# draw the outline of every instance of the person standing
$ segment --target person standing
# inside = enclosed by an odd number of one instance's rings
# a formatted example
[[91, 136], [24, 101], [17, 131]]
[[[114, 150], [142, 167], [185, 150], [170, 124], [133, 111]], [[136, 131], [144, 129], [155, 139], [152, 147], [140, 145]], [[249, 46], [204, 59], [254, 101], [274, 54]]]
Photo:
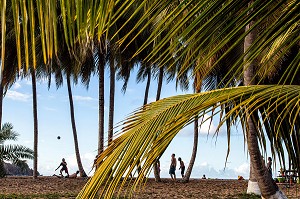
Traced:
[[63, 157], [61, 164], [59, 165], [57, 169], [55, 169], [55, 172], [58, 168], [62, 167], [60, 171], [60, 175], [63, 176], [62, 173], [64, 170], [67, 175], [67, 177], [69, 177], [68, 168], [67, 169], [67, 164], [64, 158]]
[[171, 163], [169, 173], [172, 179], [172, 180], [176, 181], [176, 173], [175, 175], [176, 166], [177, 162], [176, 161], [175, 154], [172, 154], [171, 157]]
[[179, 171], [180, 169], [181, 171], [181, 175], [183, 179], [184, 177], [185, 167], [184, 163], [180, 157], [179, 156], [178, 160], [180, 163]]
[[272, 166], [271, 168], [272, 164], [272, 158], [270, 157], [268, 157], [267, 168], [267, 169], [271, 176], [272, 176]]

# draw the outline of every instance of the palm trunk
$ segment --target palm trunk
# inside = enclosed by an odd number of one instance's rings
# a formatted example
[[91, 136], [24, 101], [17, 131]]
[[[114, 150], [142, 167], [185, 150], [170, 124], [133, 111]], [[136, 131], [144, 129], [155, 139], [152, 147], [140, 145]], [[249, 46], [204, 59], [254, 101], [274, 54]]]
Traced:
[[149, 91], [151, 79], [151, 70], [149, 66], [147, 69], [147, 81], [144, 97], [144, 101], [143, 105], [146, 105], [147, 104]]
[[37, 170], [38, 164], [38, 126], [37, 109], [37, 100], [36, 85], [36, 81], [35, 70], [33, 69], [31, 70], [32, 84], [33, 102], [33, 110], [34, 128], [34, 153], [33, 170], [33, 178], [36, 179], [38, 174], [38, 168]]
[[[98, 69], [99, 71], [99, 119], [98, 123], [99, 121], [98, 140], [98, 155], [102, 153], [104, 149], [104, 65], [101, 65], [102, 62], [99, 61]], [[99, 51], [99, 56], [101, 56]]]
[[[157, 91], [156, 97], [156, 101], [158, 101], [160, 98], [162, 87], [164, 71], [164, 69], [162, 66], [159, 70], [158, 86]], [[153, 170], [156, 183], [157, 182], [161, 182], [160, 173], [159, 169], [157, 165], [159, 160], [156, 160], [153, 165]]]
[[[262, 157], [260, 152], [259, 147], [257, 136], [257, 131], [256, 127], [255, 122], [249, 113], [249, 110], [246, 114], [246, 133], [248, 149], [252, 169], [257, 181], [263, 198], [287, 198], [279, 190], [278, 186], [276, 185], [263, 162], [261, 161], [261, 157]], [[255, 64], [257, 64], [253, 61], [244, 65], [244, 85], [248, 86], [249, 85], [255, 85]], [[254, 29], [245, 37], [244, 46], [244, 52], [247, 52], [257, 37], [256, 30]], [[246, 27], [246, 32], [254, 26], [255, 21], [251, 21]], [[244, 60], [247, 61], [248, 59], [248, 54], [245, 54]], [[250, 7], [254, 2], [253, 0], [249, 3]], [[248, 181], [251, 182], [251, 180]]]
[[247, 190], [247, 194], [250, 194], [261, 195], [261, 192], [254, 174], [254, 170], [252, 166], [251, 161], [250, 162], [250, 171], [248, 185]]
[[70, 75], [67, 75], [67, 82], [68, 92], [70, 108], [71, 121], [73, 134], [74, 142], [75, 151], [78, 167], [80, 174], [81, 177], [85, 177], [87, 176], [83, 168], [80, 156], [78, 140], [77, 135], [75, 120], [74, 109], [72, 94], [70, 79]]
[[[147, 65], [147, 82], [145, 92], [144, 98], [144, 102], [143, 105], [146, 105], [147, 104], [149, 91], [151, 79], [151, 70], [150, 66]], [[137, 160], [137, 168], [138, 174], [140, 173], [141, 169], [140, 160]]]
[[[99, 71], [99, 119], [98, 142], [98, 155], [103, 152], [104, 148], [104, 65], [100, 64], [103, 62], [99, 61], [98, 69]], [[99, 57], [101, 57], [102, 56], [99, 49]]]
[[[198, 139], [199, 135], [198, 126], [199, 126], [198, 121], [198, 117], [195, 117], [194, 126], [194, 140], [192, 153], [190, 162], [185, 174], [184, 179], [185, 182], [188, 182], [190, 178], [194, 164], [196, 158], [198, 145]], [[198, 72], [196, 73], [195, 82], [195, 92], [198, 93], [201, 91], [201, 85], [202, 85], [200, 81], [200, 73]]]
[[110, 93], [109, 110], [109, 116], [108, 133], [108, 144], [109, 146], [113, 139], [113, 131], [114, 113], [114, 107], [115, 89], [115, 71], [114, 58], [112, 57], [110, 61]]

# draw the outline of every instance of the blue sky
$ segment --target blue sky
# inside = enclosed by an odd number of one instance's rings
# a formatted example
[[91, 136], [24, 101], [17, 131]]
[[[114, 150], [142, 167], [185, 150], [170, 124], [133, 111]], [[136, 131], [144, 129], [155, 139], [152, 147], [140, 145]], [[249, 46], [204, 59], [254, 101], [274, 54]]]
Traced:
[[[76, 172], [77, 168], [73, 142], [67, 88], [63, 86], [57, 89], [54, 83], [51, 84], [51, 88], [48, 90], [46, 81], [40, 80], [37, 85], [38, 103], [39, 154], [38, 167], [39, 172], [44, 175], [53, 175], [62, 158], [66, 158], [70, 173]], [[195, 178], [200, 177], [205, 173], [207, 177], [214, 178], [236, 178], [241, 175], [247, 178], [249, 171], [249, 159], [245, 151], [244, 140], [242, 132], [234, 127], [231, 141], [231, 147], [227, 165], [225, 169], [225, 163], [227, 148], [227, 138], [223, 129], [217, 139], [211, 136], [207, 136], [208, 124], [204, 124], [201, 130], [197, 156], [192, 175]], [[75, 116], [81, 156], [85, 171], [89, 172], [92, 166], [93, 160], [97, 152], [98, 128], [98, 82], [97, 77], [92, 77], [88, 91], [83, 85], [79, 84], [72, 87], [75, 110]], [[31, 79], [25, 79], [16, 82], [7, 93], [4, 99], [3, 106], [3, 122], [11, 122], [14, 126], [14, 130], [21, 134], [17, 143], [33, 148], [33, 124]], [[126, 94], [121, 93], [122, 82], [116, 82], [115, 123], [122, 120], [143, 103], [144, 93], [146, 82], [136, 83], [135, 75], [133, 74], [129, 82]], [[193, 129], [191, 126], [182, 130], [172, 142], [164, 154], [161, 159], [161, 173], [162, 177], [169, 177], [168, 172], [171, 154], [175, 153], [177, 157], [181, 157], [187, 166], [190, 158], [193, 145]], [[191, 90], [186, 92], [176, 91], [174, 83], [164, 84], [162, 91], [162, 98], [178, 94], [187, 93], [191, 93]], [[105, 130], [107, 130], [109, 83], [109, 75], [106, 71], [105, 90]], [[157, 85], [157, 80], [152, 80], [149, 95], [149, 101], [155, 101]], [[212, 130], [216, 129], [217, 124], [215, 120], [212, 125]], [[56, 139], [58, 135], [62, 138], [60, 140]], [[29, 165], [32, 166], [32, 161], [29, 161]], [[180, 173], [178, 169], [177, 173], [178, 177]]]

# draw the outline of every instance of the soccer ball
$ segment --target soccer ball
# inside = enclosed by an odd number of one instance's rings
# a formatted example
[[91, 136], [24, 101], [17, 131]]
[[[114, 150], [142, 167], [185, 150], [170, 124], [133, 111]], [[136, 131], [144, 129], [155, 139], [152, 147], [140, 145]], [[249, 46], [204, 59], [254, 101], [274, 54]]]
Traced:
[[58, 141], [61, 137], [59, 136], [57, 136]]

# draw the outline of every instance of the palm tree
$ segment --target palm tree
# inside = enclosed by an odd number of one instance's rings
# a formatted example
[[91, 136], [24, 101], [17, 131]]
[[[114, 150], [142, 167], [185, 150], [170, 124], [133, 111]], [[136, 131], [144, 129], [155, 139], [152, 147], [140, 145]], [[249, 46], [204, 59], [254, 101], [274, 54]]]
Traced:
[[68, 94], [69, 98], [70, 110], [71, 120], [72, 128], [74, 143], [76, 157], [79, 170], [80, 174], [81, 177], [85, 177], [87, 176], [83, 168], [80, 156], [78, 140], [77, 135], [76, 125], [75, 120], [74, 107], [72, 94], [71, 85], [70, 75], [68, 75], [66, 76], [67, 82]]
[[4, 177], [6, 174], [4, 167], [4, 161], [10, 161], [14, 164], [18, 166], [20, 165], [20, 166], [25, 162], [21, 159], [32, 159], [35, 157], [33, 156], [34, 152], [31, 149], [21, 145], [5, 145], [4, 142], [10, 140], [17, 140], [17, 138], [19, 134], [14, 131], [13, 130], [13, 125], [9, 123], [4, 123], [1, 128], [0, 133], [0, 177]]
[[[194, 140], [193, 146], [192, 153], [189, 165], [187, 169], [184, 177], [184, 181], [187, 182], [188, 182], [191, 175], [194, 163], [196, 158], [198, 145], [199, 129], [198, 130], [199, 124], [198, 119], [200, 118], [196, 117], [195, 116], [194, 127], [194, 136], [193, 140]], [[194, 85], [195, 83], [195, 93], [199, 93], [201, 91], [200, 74], [198, 71], [195, 76], [195, 80]]]
[[34, 128], [34, 155], [33, 172], [33, 178], [37, 178], [38, 172], [38, 136], [38, 124], [37, 107], [37, 98], [36, 83], [36, 79], [35, 70], [33, 69], [31, 70], [32, 84], [33, 102], [33, 110]]
[[[114, 59], [115, 59], [111, 51], [110, 56], [110, 62], [109, 60], [110, 68], [110, 92], [109, 107], [108, 132], [108, 145], [110, 145], [113, 139], [113, 132], [114, 114], [114, 110], [115, 92], [115, 63]], [[111, 50], [112, 52], [112, 49]]]
[[98, 53], [98, 66], [99, 90], [99, 122], [98, 141], [98, 155], [99, 155], [103, 152], [104, 148], [104, 107], [105, 107], [104, 102], [104, 88], [105, 90], [104, 81], [104, 77], [105, 63], [103, 57], [103, 53], [101, 48], [99, 45], [97, 55]]
[[[195, 67], [195, 71], [205, 69], [202, 65], [234, 38], [238, 41], [242, 41], [245, 37], [244, 28], [250, 21], [254, 21], [253, 27], [261, 26], [262, 21], [271, 17], [275, 17], [274, 23], [264, 27], [264, 32], [256, 38], [247, 54], [247, 61], [242, 61], [244, 56], [239, 57], [239, 61], [233, 62], [231, 70], [234, 74], [231, 79], [242, 76], [244, 65], [257, 59], [263, 52], [267, 51], [262, 61], [262, 66], [279, 59], [274, 56], [282, 58], [293, 45], [299, 45], [298, 11], [300, 6], [300, 2], [293, 0], [266, 1], [260, 0], [255, 0], [252, 13], [247, 16], [247, 12], [252, 9], [243, 1], [181, 1], [178, 6], [172, 6], [173, 1], [150, 1], [133, 0], [124, 2], [116, 2], [117, 11], [110, 15], [111, 7], [115, 6], [114, 1], [105, 1], [97, 13], [93, 7], [99, 1], [92, 1], [86, 4], [81, 1], [77, 1], [72, 4], [61, 3], [61, 7], [68, 12], [75, 13], [74, 8], [86, 8], [78, 16], [66, 18], [67, 14], [63, 15], [64, 24], [63, 24], [66, 41], [70, 46], [77, 39], [84, 45], [89, 42], [89, 37], [93, 38], [96, 32], [99, 38], [111, 25], [102, 19], [110, 18], [112, 23], [123, 14], [128, 17], [137, 14], [141, 10], [145, 9], [145, 15], [140, 16], [136, 24], [128, 31], [128, 35], [139, 34], [144, 30], [147, 25], [153, 25], [149, 22], [170, 6], [170, 13], [160, 21], [156, 21], [151, 33], [136, 55], [148, 46], [152, 45], [154, 40], [161, 31], [168, 30], [166, 34], [147, 56], [150, 60], [158, 55], [161, 62], [166, 62], [175, 57], [176, 61], [184, 58], [183, 71], [185, 70], [197, 60], [197, 56], [188, 55], [189, 49], [201, 50], [204, 57], [201, 63]], [[148, 128], [146, 124], [151, 122], [147, 114], [153, 111], [156, 106], [160, 108], [155, 110], [160, 113], [168, 103], [158, 102], [152, 104], [127, 120], [132, 126], [126, 126], [123, 137], [116, 138], [114, 146], [109, 147], [99, 160], [105, 160], [95, 174], [95, 178], [102, 180], [101, 172], [105, 171], [103, 166], [111, 165], [111, 169], [118, 168], [117, 172], [113, 172], [115, 177], [113, 182], [118, 182], [122, 177], [121, 172], [132, 160], [136, 163], [151, 144], [158, 146], [167, 145], [183, 126], [196, 116], [201, 116], [201, 112], [219, 104], [225, 105], [225, 101], [233, 107], [225, 116], [241, 117], [245, 123], [245, 110], [240, 107], [245, 107], [252, 112], [255, 108], [251, 109], [254, 105], [254, 99], [263, 104], [259, 107], [265, 111], [264, 117], [278, 126], [278, 121], [289, 123], [291, 133], [296, 125], [297, 111], [295, 112], [287, 105], [279, 115], [283, 117], [274, 116], [278, 119], [269, 118], [272, 111], [277, 109], [276, 102], [272, 96], [276, 95], [278, 100], [280, 96], [296, 100], [291, 96], [287, 96], [285, 90], [291, 93], [299, 87], [280, 86], [250, 86], [246, 87], [225, 89], [195, 95], [193, 100], [198, 99], [197, 105], [186, 107], [190, 112], [182, 112], [175, 107], [183, 107], [190, 100], [182, 101], [175, 97], [170, 99], [182, 104], [175, 103], [171, 114], [174, 119], [179, 111], [182, 116], [177, 121], [166, 116], [152, 124], [152, 129]], [[121, 150], [114, 150], [130, 142], [125, 136], [131, 137], [137, 128], [141, 128], [149, 130], [155, 130], [156, 142], [145, 142], [146, 138], [150, 138], [149, 133], [140, 129], [138, 139], [130, 140], [135, 147], [135, 151], [131, 148], [127, 148], [130, 155]], [[145, 172], [164, 151], [164, 147], [159, 147], [146, 155], [144, 167]], [[284, 80], [294, 79], [294, 73], [299, 67], [297, 55], [287, 67], [288, 72], [283, 75]], [[52, 16], [53, 4], [40, 6], [39, 14], [43, 16], [43, 10], [47, 16]], [[1, 1], [1, 22], [2, 30], [5, 30], [5, 21], [6, 1]], [[269, 184], [267, 189], [261, 189], [263, 197], [272, 197], [272, 193], [266, 190], [272, 190], [273, 184]], [[291, 138], [282, 133], [280, 135], [285, 142], [285, 147], [289, 147], [288, 143], [292, 143]], [[292, 111], [294, 117], [291, 124], [286, 120], [288, 111]], [[82, 27], [76, 36], [73, 22], [76, 17], [77, 27]], [[55, 29], [42, 26], [42, 30], [50, 31], [48, 35], [53, 35]], [[178, 18], [180, 13], [186, 13], [185, 17], [177, 20], [175, 25], [169, 23]], [[108, 197], [112, 194], [115, 187], [113, 183], [109, 188]], [[5, 46], [5, 31], [2, 31], [2, 46]], [[167, 41], [171, 45], [161, 53], [161, 50]], [[50, 41], [47, 47], [47, 52], [51, 52], [53, 45]], [[211, 68], [212, 71], [221, 59], [221, 57], [214, 62]], [[119, 167], [120, 157], [128, 160], [120, 163], [125, 167]], [[16, 31], [16, 37], [19, 42], [20, 31]], [[279, 145], [273, 145], [273, 151], [278, 150]], [[19, 10], [18, 4], [14, 8], [16, 14]], [[261, 99], [270, 102], [269, 107]], [[262, 165], [256, 158], [257, 167]], [[258, 139], [263, 139], [261, 134], [257, 134]], [[15, 23], [15, 28], [20, 27], [19, 23]], [[239, 97], [240, 101], [234, 101], [235, 97]], [[275, 137], [275, 133], [274, 129], [270, 133]], [[137, 146], [140, 146], [139, 153], [136, 152]], [[91, 23], [85, 23], [87, 17]], [[242, 96], [235, 92], [244, 92]], [[253, 17], [259, 17], [259, 20], [254, 20]], [[124, 43], [127, 37], [119, 42]], [[292, 152], [291, 157], [297, 159]], [[230, 51], [224, 51], [224, 56]], [[116, 152], [122, 151], [122, 156]], [[211, 97], [218, 97], [213, 101]], [[204, 98], [206, 103], [201, 104]], [[110, 162], [114, 160], [117, 165]], [[273, 12], [279, 15], [273, 16]], [[139, 123], [135, 123], [137, 117]], [[163, 136], [167, 140], [161, 140]], [[256, 167], [260, 171], [265, 170]], [[231, 48], [238, 44], [234, 43]], [[4, 53], [1, 54], [3, 61]], [[142, 145], [140, 139], [144, 141]], [[55, 21], [52, 25], [56, 26]], [[132, 37], [135, 41], [136, 36]], [[117, 161], [113, 158], [118, 157]], [[94, 31], [96, 26], [98, 30]], [[45, 35], [40, 37], [44, 39]], [[196, 26], [197, 30], [193, 31]], [[280, 81], [285, 83], [288, 81]], [[165, 127], [169, 127], [166, 131]]]
[[[104, 161], [93, 179], [101, 183], [104, 179], [101, 174], [103, 168], [108, 166], [108, 162], [112, 163], [115, 157], [119, 158], [113, 168], [120, 168], [120, 173], [127, 169], [132, 170], [130, 166], [126, 167], [130, 161], [142, 158], [145, 162], [140, 175], [135, 183], [141, 182], [144, 174], [148, 172], [150, 166], [163, 152], [165, 148], [180, 129], [192, 120], [196, 116], [201, 116], [206, 110], [212, 110], [212, 107], [218, 106], [223, 110], [229, 105], [233, 106], [233, 110], [227, 111], [226, 117], [221, 120], [221, 124], [225, 122], [231, 116], [235, 118], [240, 116], [245, 124], [248, 118], [254, 116], [253, 111], [257, 109], [254, 105], [258, 105], [265, 110], [263, 117], [269, 117], [268, 112], [275, 109], [277, 103], [276, 99], [283, 97], [288, 97], [287, 93], [299, 88], [294, 86], [249, 86], [225, 89], [222, 89], [200, 94], [173, 97], [154, 103], [136, 112], [136, 114], [131, 116], [124, 125], [124, 135], [115, 141], [115, 145], [107, 149], [105, 156], [100, 157], [98, 161]], [[180, 21], [176, 27], [163, 40], [165, 42], [171, 38], [173, 44], [168, 50], [183, 51], [183, 54], [178, 55], [178, 59], [186, 55], [187, 49], [199, 46], [203, 51], [204, 58], [202, 62], [203, 64], [234, 37], [239, 41], [243, 40], [247, 34], [240, 34], [244, 26], [252, 20], [250, 16], [256, 16], [260, 14], [264, 17], [272, 16], [270, 10], [280, 12], [281, 18], [268, 27], [264, 33], [254, 40], [251, 46], [251, 50], [247, 50], [247, 61], [241, 61], [245, 56], [239, 57], [235, 63], [233, 61], [231, 70], [234, 74], [233, 78], [241, 76], [243, 69], [238, 66], [243, 66], [255, 60], [264, 49], [268, 48], [267, 55], [263, 62], [267, 63], [273, 55], [284, 56], [286, 52], [280, 51], [278, 45], [288, 49], [294, 44], [293, 40], [299, 32], [296, 28], [296, 21], [294, 9], [300, 7], [299, 2], [291, 1], [285, 10], [280, 10], [280, 6], [284, 4], [284, 1], [278, 1], [276, 5], [257, 0], [255, 3], [255, 8], [249, 16], [244, 15], [251, 9], [243, 2], [232, 1], [227, 4], [221, 1], [213, 2], [200, 2], [192, 1], [183, 3], [172, 11], [165, 20], [166, 21], [172, 21], [174, 16], [193, 5], [195, 9], [200, 8], [195, 12], [190, 12], [188, 16]], [[273, 197], [278, 198], [283, 196], [273, 196], [277, 186], [272, 183], [267, 184], [269, 177], [260, 172], [266, 170], [262, 167], [258, 168], [264, 164], [260, 161], [260, 154], [257, 139], [263, 142], [263, 137], [260, 133], [255, 136], [249, 137], [247, 140], [252, 163], [253, 157], [259, 157], [253, 160], [261, 179], [263, 178], [268, 179], [260, 182], [263, 197]], [[200, 27], [198, 32], [189, 36], [193, 39], [189, 39], [187, 32], [196, 26], [193, 22], [181, 35], [178, 27], [185, 25], [191, 15], [195, 15], [197, 12], [197, 20], [195, 23], [199, 23]], [[158, 32], [168, 28], [161, 25], [164, 21], [162, 23], [158, 23], [152, 35], [148, 40], [149, 41], [156, 37]], [[277, 29], [283, 21], [287, 21], [291, 22], [289, 26], [283, 29], [290, 30], [288, 35]], [[123, 163], [117, 153], [118, 142], [125, 146], [126, 142], [126, 152], [122, 151]], [[158, 13], [170, 3], [165, 1], [161, 1], [159, 6], [155, 4], [156, 10], [150, 7]], [[136, 151], [137, 142], [143, 146], [144, 154], [139, 154], [133, 151], [133, 145]], [[294, 58], [294, 62], [288, 65], [290, 71], [298, 68], [296, 58]], [[91, 196], [83, 194], [91, 194], [94, 187], [90, 184], [88, 192], [83, 191], [79, 196]], [[215, 26], [220, 22], [227, 23], [224, 31], [215, 31], [222, 26]], [[114, 184], [110, 186], [105, 193], [109, 197], [115, 188]], [[160, 48], [158, 44], [149, 57], [157, 55]], [[222, 56], [215, 61], [211, 68], [212, 71], [222, 58]], [[195, 57], [191, 56], [187, 58], [187, 62], [193, 63]], [[179, 43], [188, 42], [180, 49], [176, 49]], [[272, 152], [278, 152], [278, 145], [273, 145]], [[156, 137], [157, 132], [159, 132], [157, 139], [150, 141], [151, 135]], [[114, 182], [123, 175], [115, 174]], [[133, 136], [138, 132], [140, 136], [136, 139], [132, 140]], [[203, 69], [200, 63], [194, 70]], [[256, 27], [262, 21], [256, 21], [253, 27]], [[170, 36], [180, 34], [177, 40]], [[274, 122], [286, 120], [277, 117]], [[149, 141], [147, 146], [145, 139], [146, 134]], [[284, 18], [285, 14], [289, 14], [290, 19]], [[274, 38], [275, 40], [267, 40], [268, 36]], [[147, 42], [142, 48], [150, 44], [152, 42]], [[244, 117], [247, 112], [252, 116]], [[149, 16], [147, 16], [140, 20], [147, 20]], [[170, 59], [161, 54], [161, 58]], [[154, 146], [161, 146], [155, 151]], [[286, 108], [280, 115], [284, 114], [288, 108]], [[298, 114], [294, 112], [294, 117], [298, 117]], [[225, 55], [230, 51], [228, 50], [222, 54]], [[163, 112], [165, 109], [165, 114], [157, 114]], [[128, 146], [130, 140], [132, 147]], [[231, 48], [238, 44], [233, 44]], [[296, 121], [291, 124], [296, 125]], [[283, 139], [291, 140], [287, 137]], [[119, 164], [123, 166], [121, 170]], [[149, 121], [150, 117], [154, 120]], [[182, 111], [185, 107], [187, 110]], [[169, 110], [166, 106], [170, 106]], [[171, 117], [170, 113], [174, 113]], [[254, 124], [256, 128], [258, 124]], [[144, 131], [144, 135], [140, 133]], [[256, 148], [252, 147], [256, 144]], [[218, 98], [213, 100], [213, 97]], [[208, 39], [214, 37], [209, 41]], [[290, 97], [291, 100], [295, 98]], [[248, 132], [247, 135], [252, 134]]]

